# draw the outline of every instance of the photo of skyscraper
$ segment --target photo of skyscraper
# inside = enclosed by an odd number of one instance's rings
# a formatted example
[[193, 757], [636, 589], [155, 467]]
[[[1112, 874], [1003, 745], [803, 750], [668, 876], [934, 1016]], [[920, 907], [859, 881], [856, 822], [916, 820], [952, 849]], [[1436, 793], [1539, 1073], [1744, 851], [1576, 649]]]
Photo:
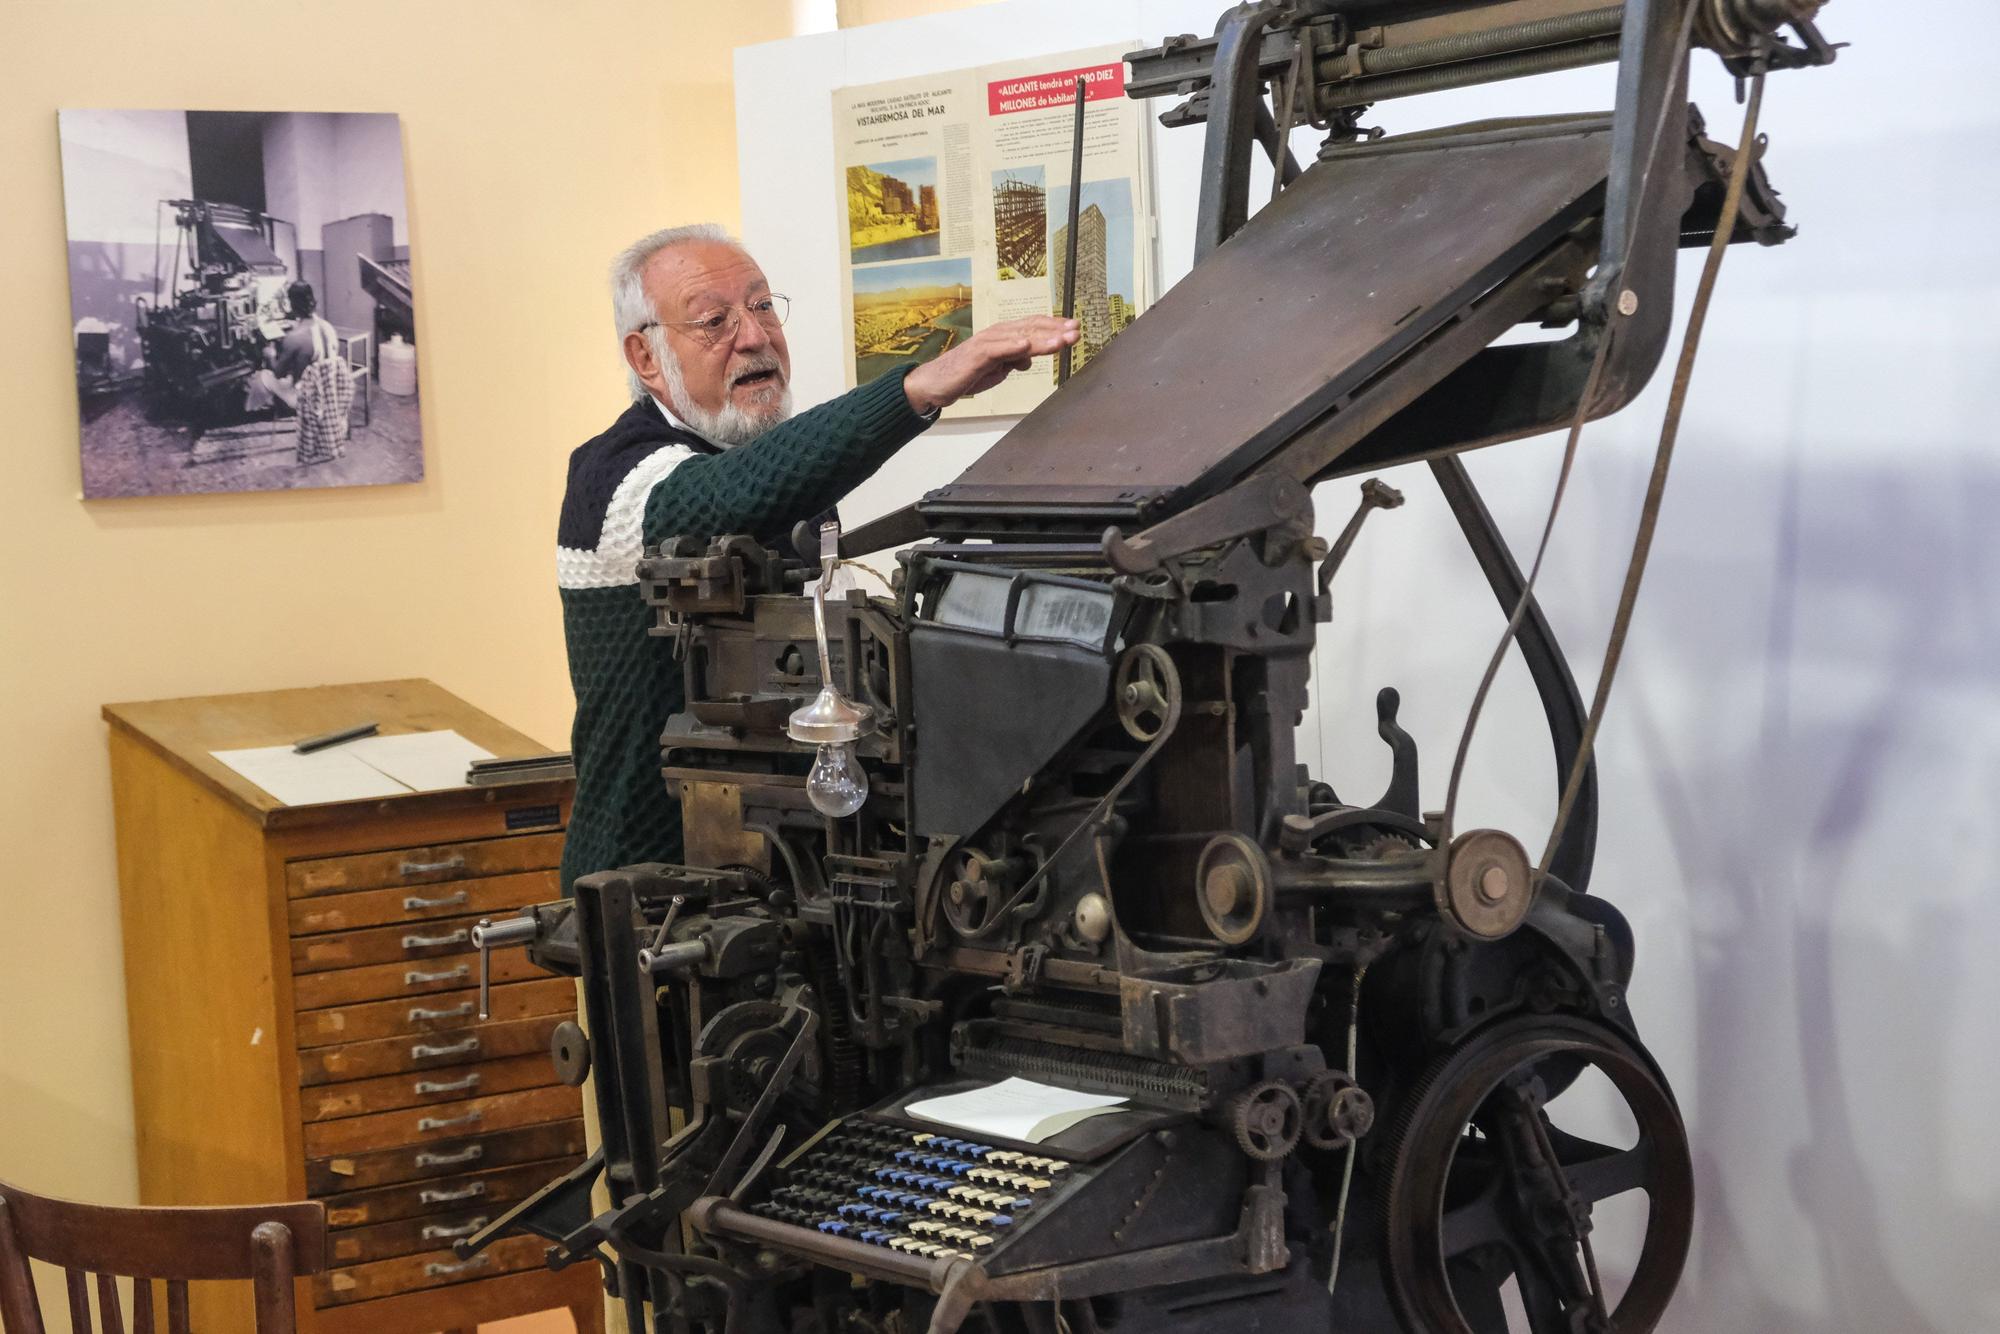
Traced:
[[997, 277], [1002, 281], [1043, 277], [1047, 271], [1048, 218], [1045, 171], [1040, 165], [1010, 168], [992, 173]]
[[[1121, 179], [1083, 184], [1077, 227], [1075, 310], [1081, 336], [1072, 360], [1073, 373], [1085, 367], [1137, 314], [1130, 181]], [[1052, 311], [1061, 312], [1069, 241], [1067, 186], [1053, 192], [1048, 213], [1052, 229], [1048, 245]]]

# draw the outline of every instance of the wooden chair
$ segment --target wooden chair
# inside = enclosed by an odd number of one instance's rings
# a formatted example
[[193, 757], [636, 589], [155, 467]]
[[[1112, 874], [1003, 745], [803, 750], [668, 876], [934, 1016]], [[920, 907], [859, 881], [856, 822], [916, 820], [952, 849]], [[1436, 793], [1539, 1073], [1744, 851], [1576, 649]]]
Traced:
[[46, 1334], [28, 1263], [33, 1259], [64, 1269], [73, 1334], [91, 1334], [89, 1287], [95, 1280], [99, 1334], [125, 1334], [116, 1276], [132, 1278], [132, 1334], [155, 1334], [154, 1280], [164, 1280], [167, 1328], [170, 1334], [189, 1334], [188, 1281], [253, 1281], [257, 1334], [292, 1334], [296, 1326], [294, 1276], [321, 1273], [327, 1268], [326, 1213], [318, 1202], [236, 1207], [106, 1207], [42, 1197], [0, 1181], [0, 1329], [7, 1334]]

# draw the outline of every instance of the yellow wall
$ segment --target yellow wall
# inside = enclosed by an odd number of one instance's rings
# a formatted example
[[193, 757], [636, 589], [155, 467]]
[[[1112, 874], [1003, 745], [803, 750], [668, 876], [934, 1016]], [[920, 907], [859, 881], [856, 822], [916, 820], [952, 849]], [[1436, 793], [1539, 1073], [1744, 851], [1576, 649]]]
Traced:
[[[111, 1203], [134, 1198], [135, 1176], [103, 702], [424, 675], [550, 744], [565, 745], [569, 715], [551, 549], [566, 452], [623, 408], [602, 273], [612, 252], [638, 234], [669, 222], [737, 218], [730, 46], [788, 35], [790, 0], [589, 0], [339, 0], [5, 0], [0, 18], [0, 382], [7, 460], [0, 488], [0, 1144], [0, 1179]], [[81, 503], [55, 111], [62, 106], [400, 111], [403, 119], [415, 268], [427, 480], [417, 486]]]
[[838, 0], [839, 21], [842, 27], [854, 27], [950, 10], [969, 8], [993, 2], [995, 0]]

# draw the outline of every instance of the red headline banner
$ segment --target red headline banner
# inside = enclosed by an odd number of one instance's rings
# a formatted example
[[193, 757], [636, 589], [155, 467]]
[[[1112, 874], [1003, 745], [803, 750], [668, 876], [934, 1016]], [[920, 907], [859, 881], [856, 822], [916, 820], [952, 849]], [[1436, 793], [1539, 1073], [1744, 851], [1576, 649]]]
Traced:
[[1122, 98], [1124, 91], [1124, 66], [1121, 61], [1099, 66], [1051, 72], [993, 82], [988, 84], [990, 116], [1041, 110], [1074, 104], [1076, 79], [1086, 79], [1086, 102]]

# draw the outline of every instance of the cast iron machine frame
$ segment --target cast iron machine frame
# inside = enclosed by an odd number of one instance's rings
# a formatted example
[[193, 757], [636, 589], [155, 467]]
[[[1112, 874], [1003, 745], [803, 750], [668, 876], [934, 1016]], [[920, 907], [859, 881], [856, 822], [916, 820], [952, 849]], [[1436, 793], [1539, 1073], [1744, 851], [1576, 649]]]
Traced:
[[[572, 901], [480, 929], [481, 947], [523, 943], [547, 966], [581, 976], [592, 1035], [559, 1034], [555, 1059], [565, 1079], [596, 1071], [604, 1143], [591, 1161], [461, 1245], [468, 1253], [511, 1230], [546, 1236], [554, 1265], [595, 1260], [641, 1330], [1200, 1331], [1224, 1313], [1262, 1328], [1499, 1334], [1510, 1284], [1531, 1334], [1633, 1334], [1659, 1320], [1685, 1261], [1693, 1204], [1691, 1156], [1672, 1093], [1631, 1018], [1632, 930], [1590, 883], [1598, 815], [1586, 709], [1531, 588], [1456, 455], [1468, 449], [1593, 420], [1630, 403], [1667, 347], [1678, 249], [1710, 246], [1701, 308], [1724, 246], [1792, 236], [1752, 134], [1736, 150], [1711, 141], [1686, 95], [1691, 47], [1709, 47], [1757, 91], [1766, 72], [1832, 60], [1808, 0], [1303, 0], [1236, 5], [1209, 39], [1180, 38], [1130, 57], [1134, 96], [1181, 95], [1166, 122], [1207, 127], [1195, 270], [954, 482], [857, 531], [796, 532], [791, 549], [739, 535], [684, 535], [647, 552], [639, 579], [682, 663], [687, 704], [662, 736], [662, 772], [685, 812], [684, 860], [583, 876]], [[1425, 808], [1396, 690], [1375, 703], [1393, 774], [1379, 798], [1355, 801], [1296, 762], [1313, 642], [1368, 515], [1403, 498], [1375, 479], [1335, 543], [1313, 537], [1313, 485], [1424, 459], [1503, 609], [1546, 711], [1559, 784], [1574, 774], [1574, 804], [1538, 867], [1515, 838]], [[1620, 69], [1612, 113], [1501, 120], [1391, 138], [1361, 126], [1370, 106], [1408, 95], [1614, 60]], [[1122, 1110], [1041, 1136], [942, 1124], [911, 1105], [1007, 1076], [1121, 1097]], [[1593, 1069], [1638, 1126], [1633, 1144], [1603, 1143], [1570, 1120], [1564, 1095]], [[1596, 1206], [1637, 1190], [1647, 1205], [1627, 1266], [1599, 1265]], [[831, 591], [841, 562], [908, 542], [887, 596]], [[866, 798], [829, 814], [813, 748], [865, 776]], [[1260, 143], [1272, 163], [1275, 199], [1252, 217], [1249, 166]], [[1290, 132], [1310, 123], [1326, 135], [1312, 167], [1293, 160]], [[1495, 344], [1523, 323], [1571, 332], [1553, 341]]]

